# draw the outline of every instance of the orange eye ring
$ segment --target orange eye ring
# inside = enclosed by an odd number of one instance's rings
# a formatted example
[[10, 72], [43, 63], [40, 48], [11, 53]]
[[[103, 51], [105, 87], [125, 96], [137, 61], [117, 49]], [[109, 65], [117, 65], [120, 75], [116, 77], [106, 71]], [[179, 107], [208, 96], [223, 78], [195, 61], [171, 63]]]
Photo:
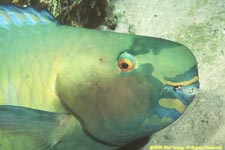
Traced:
[[121, 59], [123, 60], [119, 60], [118, 63], [119, 68], [123, 71], [127, 71], [126, 72], [130, 71], [134, 69], [135, 65], [132, 61], [128, 60]]

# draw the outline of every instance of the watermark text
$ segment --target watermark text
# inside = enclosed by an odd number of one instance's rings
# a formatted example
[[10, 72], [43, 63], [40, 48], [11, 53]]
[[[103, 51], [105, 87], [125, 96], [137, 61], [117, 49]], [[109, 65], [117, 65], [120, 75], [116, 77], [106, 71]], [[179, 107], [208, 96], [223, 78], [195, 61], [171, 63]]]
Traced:
[[169, 146], [163, 145], [165, 146], [158, 145], [154, 145], [156, 146], [151, 146], [150, 145], [149, 150], [223, 150], [223, 147], [221, 146]]

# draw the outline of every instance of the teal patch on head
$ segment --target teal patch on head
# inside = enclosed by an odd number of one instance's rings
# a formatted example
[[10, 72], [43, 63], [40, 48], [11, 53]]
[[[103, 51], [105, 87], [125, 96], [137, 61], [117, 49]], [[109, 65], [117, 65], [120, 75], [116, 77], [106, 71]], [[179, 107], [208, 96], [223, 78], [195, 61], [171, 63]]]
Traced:
[[124, 59], [132, 61], [135, 65], [136, 63], [136, 58], [131, 54], [125, 51], [126, 52], [122, 52], [118, 58], [117, 59], [117, 60], [121, 60]]
[[159, 54], [161, 50], [179, 46], [180, 45], [179, 43], [171, 42], [171, 41], [158, 38], [148, 37], [142, 36], [138, 36], [140, 37], [135, 37], [133, 41], [131, 46], [130, 47], [127, 51], [128, 52], [131, 54], [135, 55], [146, 54], [150, 52], [150, 50], [153, 54], [157, 55]]
[[[138, 74], [142, 76], [146, 79], [147, 79], [147, 80], [152, 87], [153, 90], [153, 87], [155, 91], [161, 91], [163, 84], [162, 82], [155, 77], [153, 75], [154, 69], [152, 65], [147, 63], [145, 64], [138, 65], [140, 66], [137, 69]], [[151, 94], [151, 98], [153, 101], [159, 99], [160, 95], [159, 96], [160, 92], [151, 92], [153, 93], [149, 93]]]
[[180, 82], [187, 81], [191, 79], [196, 76], [198, 76], [198, 72], [197, 65], [194, 65], [193, 67], [183, 73], [176, 76], [172, 78], [166, 78], [167, 81], [176, 82]]

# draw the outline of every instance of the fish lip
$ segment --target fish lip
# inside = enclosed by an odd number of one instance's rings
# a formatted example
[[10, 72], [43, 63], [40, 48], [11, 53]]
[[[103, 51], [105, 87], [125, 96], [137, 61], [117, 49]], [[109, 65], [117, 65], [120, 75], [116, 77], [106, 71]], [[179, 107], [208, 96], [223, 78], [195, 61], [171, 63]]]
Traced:
[[193, 83], [189, 85], [183, 86], [173, 87], [173, 89], [178, 97], [178, 98], [182, 100], [182, 101], [185, 105], [189, 105], [193, 100], [195, 97], [199, 92], [200, 91], [199, 86], [199, 82], [195, 83]]
[[172, 96], [171, 95], [176, 98], [180, 99], [183, 103], [184, 105], [188, 106], [193, 100], [198, 93], [199, 93], [200, 89], [199, 84], [200, 86], [198, 79], [197, 81], [186, 85], [182, 85], [176, 84], [178, 85], [165, 84], [164, 87], [164, 94], [166, 93], [170, 93], [165, 95], [169, 95], [168, 97]]
[[199, 93], [200, 89], [198, 85], [194, 84], [196, 85], [193, 87], [187, 88], [191, 85], [185, 86], [175, 86], [174, 85], [173, 90], [178, 93], [183, 93], [191, 95], [195, 95]]

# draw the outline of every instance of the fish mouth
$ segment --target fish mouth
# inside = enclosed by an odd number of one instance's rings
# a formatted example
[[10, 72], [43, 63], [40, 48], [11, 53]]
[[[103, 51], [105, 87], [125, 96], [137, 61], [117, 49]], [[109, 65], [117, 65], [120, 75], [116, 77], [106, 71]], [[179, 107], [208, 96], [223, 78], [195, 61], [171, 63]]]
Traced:
[[186, 86], [174, 86], [173, 89], [177, 94], [177, 95], [182, 101], [185, 105], [189, 105], [193, 100], [195, 96], [199, 93], [199, 82], [198, 84], [197, 82]]
[[190, 80], [183, 82], [171, 82], [169, 81], [165, 84], [164, 89], [165, 92], [163, 93], [168, 93], [165, 95], [170, 95], [169, 97], [171, 96], [175, 98], [175, 97], [179, 99], [183, 102], [184, 105], [188, 106], [193, 100], [195, 96], [199, 93], [200, 89], [199, 89], [200, 87], [199, 80], [198, 76], [196, 76]]

